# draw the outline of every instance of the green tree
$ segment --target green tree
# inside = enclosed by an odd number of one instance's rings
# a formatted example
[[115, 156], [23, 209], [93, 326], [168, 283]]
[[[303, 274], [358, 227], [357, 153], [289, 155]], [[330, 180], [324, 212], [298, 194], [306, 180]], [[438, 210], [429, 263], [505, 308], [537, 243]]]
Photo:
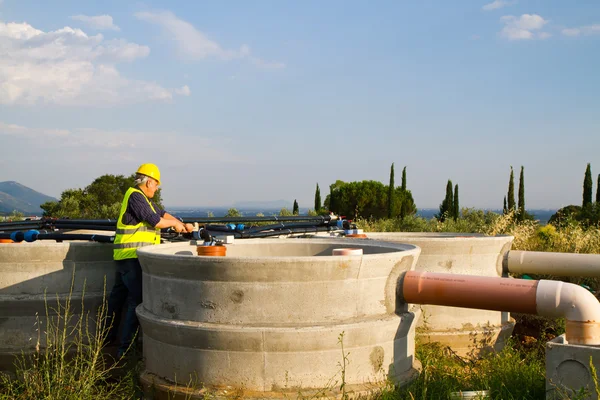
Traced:
[[596, 203], [600, 204], [600, 174], [598, 176], [597, 183], [596, 198], [595, 196], [596, 202]]
[[394, 196], [395, 192], [394, 173], [394, 163], [392, 163], [390, 173], [390, 177], [388, 189], [388, 218], [392, 218], [393, 214]]
[[460, 216], [459, 199], [459, 195], [458, 184], [456, 184], [454, 190], [453, 210], [453, 215], [455, 222]]
[[524, 168], [525, 167], [521, 166], [518, 195], [518, 212], [517, 219], [523, 222], [526, 218], [525, 203], [525, 199], [524, 176]]
[[406, 188], [407, 183], [406, 176], [406, 165], [403, 169], [402, 174], [401, 187], [403, 191], [406, 191], [407, 187]]
[[504, 196], [503, 209], [503, 214], [507, 214], [508, 211], [507, 206], [507, 200], [506, 196]]
[[322, 206], [321, 199], [320, 191], [318, 183], [317, 182], [316, 188], [314, 202], [315, 212], [317, 212], [317, 213], [321, 210]]
[[588, 205], [592, 203], [592, 185], [593, 187], [591, 169], [590, 163], [588, 163], [586, 168], [583, 185], [583, 195], [582, 208], [584, 208]]
[[514, 183], [514, 173], [512, 165], [510, 168], [511, 169], [509, 181], [508, 192], [508, 200], [507, 211], [511, 211], [515, 210], [515, 204]]
[[295, 198], [293, 206], [293, 215], [299, 215], [299, 206], [297, 201]]
[[[89, 185], [84, 189], [69, 189], [62, 192], [59, 202], [46, 202], [40, 206], [44, 211], [44, 216], [49, 217], [80, 219], [117, 219], [120, 211], [121, 203], [126, 191], [133, 186], [135, 178], [135, 173], [127, 177], [120, 175], [104, 175], [97, 178]], [[160, 189], [158, 189], [152, 201], [156, 205], [162, 209]]]
[[[389, 187], [377, 181], [345, 182], [338, 180], [336, 183], [330, 186], [331, 193], [325, 198], [325, 205], [329, 207], [329, 210], [339, 215], [352, 219], [359, 217], [371, 218], [386, 218], [388, 214], [388, 205]], [[396, 187], [393, 197], [394, 201], [392, 208], [395, 211], [393, 217], [397, 217], [403, 209], [407, 216], [416, 213], [416, 207], [410, 191], [402, 191], [401, 187]], [[332, 198], [336, 200], [333, 203]]]
[[448, 180], [446, 188], [446, 195], [439, 208], [439, 214], [435, 216], [442, 222], [448, 217], [452, 217], [454, 212], [453, 199], [453, 190], [452, 181]]
[[292, 216], [293, 214], [291, 211], [286, 208], [285, 207], [280, 210], [279, 216]]
[[229, 208], [225, 216], [226, 217], [242, 217], [242, 215], [240, 211], [235, 208]]

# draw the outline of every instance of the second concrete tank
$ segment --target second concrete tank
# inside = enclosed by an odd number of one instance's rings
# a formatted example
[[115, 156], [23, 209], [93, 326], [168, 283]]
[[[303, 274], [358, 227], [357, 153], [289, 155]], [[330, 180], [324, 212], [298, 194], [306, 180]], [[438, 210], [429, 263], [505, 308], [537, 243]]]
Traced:
[[[502, 259], [511, 248], [513, 236], [487, 236], [480, 234], [456, 233], [371, 232], [367, 232], [367, 237], [373, 240], [412, 244], [421, 248], [421, 253], [414, 270], [421, 271], [486, 276], [500, 276], [502, 272]], [[463, 355], [491, 347], [498, 349], [503, 348], [505, 339], [510, 336], [514, 327], [514, 322], [507, 313], [492, 311], [426, 305], [422, 306], [423, 315], [419, 324], [418, 334], [422, 339], [440, 342], [449, 346], [456, 352]]]

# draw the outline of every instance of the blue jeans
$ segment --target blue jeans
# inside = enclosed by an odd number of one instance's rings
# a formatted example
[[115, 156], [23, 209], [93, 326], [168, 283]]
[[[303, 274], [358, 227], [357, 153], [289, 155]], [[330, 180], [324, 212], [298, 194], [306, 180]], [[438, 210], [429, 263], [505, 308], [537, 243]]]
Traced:
[[132, 259], [116, 260], [117, 270], [114, 285], [109, 296], [108, 305], [107, 326], [111, 326], [107, 336], [107, 342], [115, 342], [119, 329], [122, 311], [126, 304], [125, 318], [121, 332], [117, 356], [120, 357], [125, 353], [130, 346], [139, 328], [139, 322], [135, 312], [136, 307], [142, 303], [142, 273], [141, 266], [137, 258], [130, 258]]

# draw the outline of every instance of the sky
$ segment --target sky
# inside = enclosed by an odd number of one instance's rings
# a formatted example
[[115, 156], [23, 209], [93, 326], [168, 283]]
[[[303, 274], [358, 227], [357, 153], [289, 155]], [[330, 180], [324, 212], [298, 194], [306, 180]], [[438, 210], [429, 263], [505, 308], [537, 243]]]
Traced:
[[131, 175], [141, 163], [157, 163], [162, 173], [162, 195], [164, 206], [224, 206], [246, 201], [297, 200], [301, 207], [312, 207], [317, 183], [324, 199], [334, 181], [389, 180], [390, 167], [394, 162], [396, 182], [399, 186], [402, 168], [407, 169], [407, 184], [419, 208], [438, 207], [444, 197], [447, 180], [459, 185], [461, 207], [501, 208], [507, 190], [511, 165], [515, 170], [515, 187], [523, 165], [527, 208], [554, 208], [581, 203], [585, 167], [591, 162], [595, 195], [600, 163], [600, 2], [593, 0], [374, 1], [164, 1], [0, 0], [0, 181], [15, 181], [57, 199], [65, 189], [84, 187], [103, 174]]

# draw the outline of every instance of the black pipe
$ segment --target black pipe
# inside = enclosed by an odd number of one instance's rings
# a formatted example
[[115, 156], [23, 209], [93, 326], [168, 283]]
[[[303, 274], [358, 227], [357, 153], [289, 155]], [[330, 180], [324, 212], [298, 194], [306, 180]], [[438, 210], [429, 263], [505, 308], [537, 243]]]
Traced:
[[265, 232], [252, 232], [248, 233], [240, 232], [233, 232], [234, 237], [241, 239], [252, 238], [270, 237], [271, 236], [287, 235], [303, 233], [315, 233], [319, 232], [334, 231], [338, 229], [326, 226], [321, 227], [305, 228], [293, 228], [277, 230]]
[[328, 215], [329, 216], [275, 216], [253, 217], [186, 217], [181, 220], [185, 223], [191, 223], [195, 222], [202, 223], [212, 223], [217, 222], [222, 223], [251, 222], [288, 221], [330, 221], [332, 217]]
[[91, 230], [114, 231], [116, 230], [116, 225], [112, 226], [101, 225], [69, 224], [64, 224], [60, 223], [53, 226], [57, 229], [66, 230], [84, 229]]
[[99, 225], [116, 226], [117, 221], [109, 219], [92, 220], [78, 219], [50, 219], [47, 220], [53, 224], [75, 224], [79, 225], [84, 224], [95, 225]]
[[88, 234], [74, 234], [35, 232], [29, 231], [27, 232], [13, 232], [12, 234], [4, 233], [0, 233], [0, 239], [12, 239], [18, 242], [25, 240], [25, 241], [32, 242], [36, 240], [54, 240], [58, 241], [71, 240], [82, 240], [99, 242], [104, 243], [113, 243], [115, 236]]

